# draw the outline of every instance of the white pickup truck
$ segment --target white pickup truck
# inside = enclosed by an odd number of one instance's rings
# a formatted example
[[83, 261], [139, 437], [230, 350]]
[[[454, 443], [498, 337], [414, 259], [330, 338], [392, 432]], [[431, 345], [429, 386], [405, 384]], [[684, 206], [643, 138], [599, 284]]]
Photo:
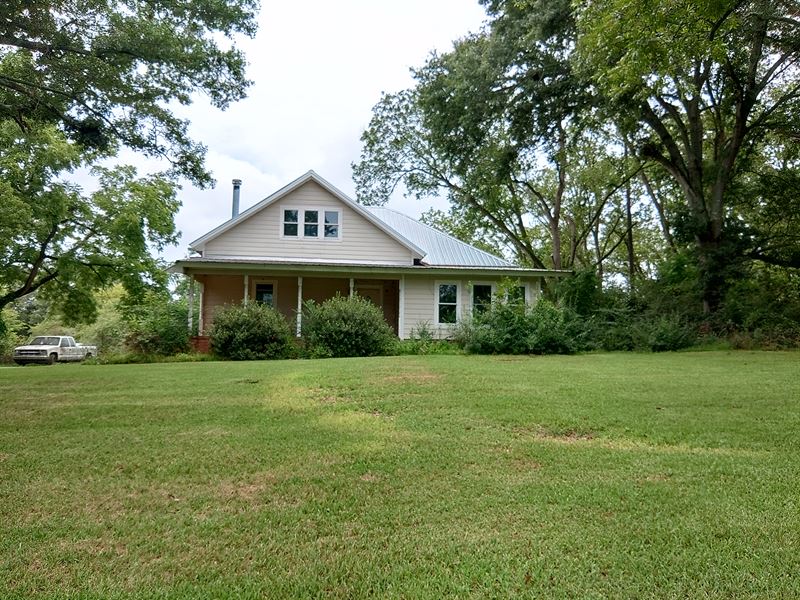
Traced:
[[56, 362], [76, 362], [92, 356], [96, 356], [97, 352], [96, 346], [85, 346], [76, 343], [72, 336], [37, 336], [28, 344], [14, 348], [13, 358], [16, 363], [22, 365], [34, 363], [52, 364]]

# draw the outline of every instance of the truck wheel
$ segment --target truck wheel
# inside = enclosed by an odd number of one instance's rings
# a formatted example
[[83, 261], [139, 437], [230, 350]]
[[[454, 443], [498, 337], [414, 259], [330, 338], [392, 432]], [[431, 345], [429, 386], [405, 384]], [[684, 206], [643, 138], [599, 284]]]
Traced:
[[48, 364], [52, 365], [53, 364], [58, 361], [58, 355], [55, 353], [51, 353], [48, 358]]

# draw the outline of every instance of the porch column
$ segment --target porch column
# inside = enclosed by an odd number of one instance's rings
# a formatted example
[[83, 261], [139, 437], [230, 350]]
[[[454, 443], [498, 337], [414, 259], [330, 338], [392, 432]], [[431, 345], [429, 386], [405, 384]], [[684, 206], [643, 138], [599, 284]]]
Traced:
[[187, 324], [189, 335], [192, 335], [193, 330], [194, 302], [194, 280], [191, 275], [187, 275], [188, 279], [187, 300], [188, 315], [187, 316]]
[[398, 307], [398, 336], [400, 339], [404, 339], [405, 309], [405, 279], [403, 274], [400, 277], [398, 289], [399, 298]]
[[349, 280], [349, 295], [352, 299], [355, 293], [355, 279], [351, 277]]
[[198, 324], [198, 331], [199, 335], [204, 335], [204, 283], [200, 281], [199, 285], [200, 299], [199, 305]]
[[244, 277], [244, 292], [243, 303], [245, 306], [248, 304], [249, 294], [249, 276], [250, 275], [246, 274], [242, 277]]
[[303, 277], [298, 275], [297, 282], [297, 298], [296, 321], [296, 336], [301, 338], [302, 322], [302, 293]]

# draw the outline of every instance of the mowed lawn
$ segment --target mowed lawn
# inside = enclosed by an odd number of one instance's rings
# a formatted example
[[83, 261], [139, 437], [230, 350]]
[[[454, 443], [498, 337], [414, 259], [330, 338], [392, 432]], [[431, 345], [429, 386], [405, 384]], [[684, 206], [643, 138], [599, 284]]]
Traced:
[[0, 598], [386, 598], [501, 597], [608, 598], [800, 598], [800, 353], [710, 353], [604, 354], [568, 357], [479, 357], [443, 356], [273, 362], [0, 368]]

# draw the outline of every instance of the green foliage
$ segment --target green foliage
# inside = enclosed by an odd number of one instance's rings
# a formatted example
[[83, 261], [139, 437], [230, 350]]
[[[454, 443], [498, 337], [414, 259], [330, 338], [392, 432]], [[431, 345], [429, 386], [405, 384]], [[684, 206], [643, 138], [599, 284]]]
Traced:
[[8, 306], [0, 311], [0, 362], [10, 361], [12, 352], [14, 347], [24, 342], [25, 338], [20, 332], [23, 330], [24, 326], [17, 313]]
[[800, 229], [797, 222], [800, 174], [794, 133], [800, 125], [800, 88], [795, 84], [800, 74], [800, 47], [796, 42], [800, 31], [794, 2], [712, 2], [628, 0], [608, 0], [576, 4], [578, 29], [575, 63], [608, 100], [608, 112], [637, 153], [664, 171], [682, 192], [682, 206], [674, 222], [680, 224], [684, 239], [694, 248], [699, 284], [706, 313], [717, 312], [729, 285], [741, 277], [746, 262], [755, 261], [795, 268], [800, 267]]
[[128, 309], [125, 317], [128, 324], [128, 332], [125, 338], [125, 345], [135, 353], [166, 356], [189, 352], [189, 333], [187, 325], [187, 307], [184, 300], [176, 301], [164, 294], [149, 298], [147, 302]]
[[366, 299], [359, 296], [345, 297], [339, 295], [320, 304], [309, 301], [304, 304], [302, 333], [308, 353], [314, 357], [340, 357], [375, 356], [391, 353], [396, 343], [397, 339], [390, 326], [386, 323], [382, 310]]
[[572, 276], [559, 279], [555, 286], [555, 294], [561, 303], [575, 312], [579, 315], [584, 316], [591, 314], [597, 307], [601, 296], [601, 283], [595, 271], [591, 269], [580, 269]]
[[280, 312], [273, 308], [260, 303], [252, 302], [245, 305], [235, 305], [222, 307], [215, 312], [213, 324], [209, 333], [212, 351], [220, 357], [232, 360], [258, 360], [287, 358], [291, 356], [294, 348], [291, 329], [289, 324]]
[[648, 349], [654, 352], [674, 351], [690, 347], [698, 340], [692, 325], [678, 316], [665, 315], [656, 318], [640, 321], [633, 335], [639, 337], [638, 347]]
[[497, 298], [493, 303], [491, 309], [462, 322], [456, 327], [455, 342], [468, 353], [479, 354], [569, 354], [575, 351], [575, 342], [571, 337], [569, 313], [545, 299], [541, 299], [532, 307], [507, 302], [502, 298]]
[[173, 218], [179, 207], [173, 182], [160, 174], [138, 177], [133, 167], [96, 168], [92, 171], [98, 178], [98, 189], [90, 194], [61, 179], [62, 174], [80, 166], [88, 166], [96, 158], [69, 141], [53, 126], [31, 123], [24, 136], [20, 134], [16, 124], [0, 120], [0, 186], [3, 190], [3, 204], [11, 208], [0, 216], [0, 308], [35, 291], [51, 310], [60, 314], [66, 325], [90, 321], [97, 317], [96, 291], [121, 282], [129, 295], [140, 296], [148, 287], [163, 285], [166, 279], [162, 264], [151, 256], [151, 249], [158, 251], [178, 240]]
[[436, 339], [430, 322], [425, 321], [412, 328], [410, 338], [405, 340], [398, 340], [393, 353], [400, 355], [427, 355], [456, 354], [460, 353], [459, 348], [450, 341], [446, 340]]
[[259, 0], [171, 0], [159, 2], [110, 2], [106, 0], [85, 0], [79, 3], [9, 0], [0, 5], [0, 21], [4, 24], [0, 40], [0, 121], [14, 124], [20, 133], [28, 130], [32, 121], [50, 122], [79, 146], [104, 152], [120, 143], [151, 156], [168, 157], [175, 172], [202, 186], [212, 182], [203, 165], [206, 148], [188, 137], [188, 122], [175, 116], [169, 107], [190, 104], [195, 93], [204, 93], [216, 107], [223, 108], [243, 97], [249, 83], [244, 75], [245, 59], [233, 42], [238, 35], [254, 36], [256, 30], [255, 15]]

